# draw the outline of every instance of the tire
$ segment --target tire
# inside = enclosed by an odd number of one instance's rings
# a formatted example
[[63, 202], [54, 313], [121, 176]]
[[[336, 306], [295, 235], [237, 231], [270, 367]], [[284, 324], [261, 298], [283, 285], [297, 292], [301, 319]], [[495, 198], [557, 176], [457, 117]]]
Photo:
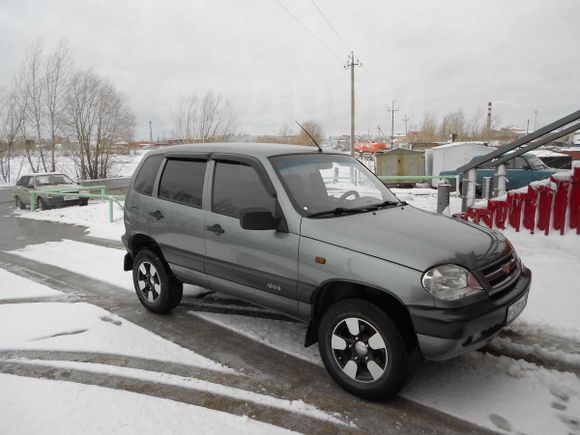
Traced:
[[38, 198], [38, 207], [41, 211], [45, 211], [50, 209], [52, 207], [49, 207], [43, 198]]
[[182, 284], [173, 276], [166, 265], [158, 255], [149, 249], [143, 249], [136, 255], [133, 266], [133, 281], [135, 290], [140, 301], [146, 309], [154, 313], [161, 314], [169, 313], [173, 309], [180, 303], [183, 290]]
[[15, 204], [16, 208], [18, 208], [22, 210], [26, 209], [26, 206], [21, 199], [17, 196], [15, 196]]
[[86, 199], [80, 199], [78, 205], [81, 206], [87, 206], [88, 204], [88, 198], [84, 198]]
[[361, 398], [369, 400], [385, 400], [397, 394], [411, 376], [415, 364], [417, 351], [416, 346], [410, 349], [406, 344], [400, 331], [390, 317], [378, 306], [361, 299], [344, 299], [331, 306], [322, 316], [318, 332], [318, 345], [324, 365], [335, 382], [347, 391]]

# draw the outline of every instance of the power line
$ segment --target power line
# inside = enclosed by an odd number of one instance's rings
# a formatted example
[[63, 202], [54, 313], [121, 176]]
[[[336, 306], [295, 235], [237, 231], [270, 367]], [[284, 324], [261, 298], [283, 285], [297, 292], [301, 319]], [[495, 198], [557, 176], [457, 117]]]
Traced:
[[276, 0], [277, 4], [293, 19], [304, 29], [315, 39], [328, 51], [339, 61], [342, 63], [342, 59], [331, 49], [315, 34], [305, 25], [288, 9], [279, 1], [281, 0]]
[[310, 0], [312, 4], [318, 12], [337, 36], [342, 42], [348, 51], [352, 51], [351, 50], [349, 46], [346, 42], [344, 38], [343, 38], [321, 10], [316, 4], [314, 0]]

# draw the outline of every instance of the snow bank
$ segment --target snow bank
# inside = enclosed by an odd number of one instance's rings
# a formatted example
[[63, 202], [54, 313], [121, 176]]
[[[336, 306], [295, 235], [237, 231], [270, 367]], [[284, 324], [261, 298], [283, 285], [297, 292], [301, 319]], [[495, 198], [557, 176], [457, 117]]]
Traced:
[[275, 434], [293, 434], [294, 432], [269, 424], [253, 420], [245, 416], [236, 416], [223, 412], [169, 400], [136, 393], [68, 382], [32, 379], [12, 375], [0, 374], [0, 407], [2, 414], [0, 421], [0, 433], [8, 435], [31, 434], [91, 435], [108, 434], [160, 434], [164, 433], [205, 435], [224, 434], [248, 435]]
[[74, 206], [34, 212], [27, 210], [15, 210], [14, 214], [22, 218], [85, 226], [88, 228], [88, 234], [89, 236], [121, 241], [121, 236], [124, 232], [123, 212], [116, 203], [114, 206], [114, 220], [111, 224], [109, 221], [109, 207], [108, 202], [91, 200], [87, 206], [82, 207]]
[[10, 349], [80, 351], [123, 355], [181, 363], [214, 370], [231, 371], [220, 364], [164, 339], [105, 310], [87, 303], [35, 303], [31, 304], [14, 304], [0, 305], [0, 349]]
[[19, 359], [18, 362], [22, 364], [32, 364], [36, 366], [55, 367], [74, 370], [79, 370], [115, 376], [121, 376], [140, 380], [147, 383], [171, 385], [228, 397], [277, 409], [285, 410], [297, 414], [341, 425], [350, 426], [338, 418], [300, 400], [287, 400], [242, 389], [231, 387], [202, 380], [196, 378], [184, 377], [176, 375], [139, 369], [94, 363], [64, 361], [26, 360]]
[[0, 281], [2, 284], [0, 287], [0, 300], [45, 297], [60, 295], [62, 293], [14, 274], [0, 268]]
[[122, 250], [69, 240], [65, 240], [58, 242], [48, 242], [43, 244], [31, 245], [21, 249], [9, 252], [12, 254], [55, 266], [77, 273], [133, 291], [132, 273], [123, 271], [123, 259], [126, 252]]

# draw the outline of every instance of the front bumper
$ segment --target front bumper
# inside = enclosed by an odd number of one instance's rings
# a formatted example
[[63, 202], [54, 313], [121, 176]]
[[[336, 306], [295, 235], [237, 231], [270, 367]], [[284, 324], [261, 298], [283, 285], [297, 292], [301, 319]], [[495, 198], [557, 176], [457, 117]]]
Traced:
[[519, 277], [510, 290], [496, 299], [489, 297], [483, 300], [464, 307], [450, 309], [444, 308], [408, 307], [422, 353], [427, 359], [436, 360], [443, 360], [451, 358], [471, 350], [481, 348], [498, 334], [501, 329], [506, 326], [508, 307], [528, 293], [531, 283], [531, 271], [522, 265], [522, 271]]

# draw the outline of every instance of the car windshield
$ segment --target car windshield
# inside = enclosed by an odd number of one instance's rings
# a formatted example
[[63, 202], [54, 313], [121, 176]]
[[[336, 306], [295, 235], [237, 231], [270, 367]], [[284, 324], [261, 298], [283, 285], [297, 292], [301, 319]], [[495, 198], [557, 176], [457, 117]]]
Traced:
[[296, 209], [302, 214], [308, 216], [325, 214], [327, 212], [336, 214], [352, 211], [365, 211], [400, 203], [398, 199], [376, 178], [369, 169], [357, 160], [349, 156], [329, 154], [300, 154], [275, 157], [270, 159], [281, 179]]
[[48, 175], [44, 175], [36, 176], [36, 186], [58, 185], [63, 184], [75, 184], [69, 177], [63, 174], [50, 174]]

